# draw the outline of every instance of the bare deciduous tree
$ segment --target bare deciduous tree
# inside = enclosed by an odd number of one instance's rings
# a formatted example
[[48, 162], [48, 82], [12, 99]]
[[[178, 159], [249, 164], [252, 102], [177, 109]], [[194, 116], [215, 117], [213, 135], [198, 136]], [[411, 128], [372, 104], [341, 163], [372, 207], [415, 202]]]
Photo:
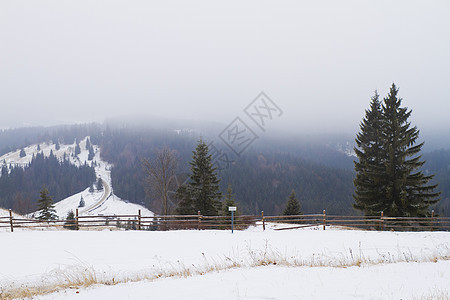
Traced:
[[29, 196], [24, 196], [20, 193], [16, 193], [14, 197], [13, 210], [19, 214], [24, 215], [30, 213], [34, 208], [34, 204]]
[[152, 191], [155, 191], [160, 199], [161, 200], [162, 208], [161, 214], [167, 216], [168, 212], [169, 193], [175, 183], [177, 164], [178, 159], [175, 151], [165, 146], [164, 148], [155, 150], [153, 158], [151, 160], [145, 159], [142, 160], [143, 167], [146, 174], [147, 175], [145, 179], [147, 195]]

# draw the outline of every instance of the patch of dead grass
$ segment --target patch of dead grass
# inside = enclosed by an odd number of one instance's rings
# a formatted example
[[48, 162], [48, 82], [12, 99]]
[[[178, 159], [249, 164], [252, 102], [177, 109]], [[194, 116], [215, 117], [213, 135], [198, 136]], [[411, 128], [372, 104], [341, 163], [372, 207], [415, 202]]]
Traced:
[[[410, 252], [399, 252], [395, 255], [390, 253], [380, 254], [374, 259], [366, 257], [361, 249], [355, 254], [351, 248], [348, 253], [336, 255], [314, 254], [306, 259], [299, 256], [287, 256], [274, 249], [267, 242], [262, 250], [254, 250], [248, 246], [246, 250], [248, 255], [244, 258], [223, 256], [219, 261], [207, 258], [202, 252], [203, 262], [198, 265], [186, 265], [180, 261], [164, 266], [154, 266], [150, 269], [130, 275], [120, 276], [116, 274], [99, 274], [93, 267], [82, 264], [54, 270], [43, 276], [40, 284], [30, 284], [12, 285], [0, 288], [0, 300], [31, 298], [35, 296], [48, 294], [68, 289], [76, 289], [88, 287], [95, 285], [115, 285], [121, 283], [144, 281], [153, 281], [162, 278], [182, 278], [238, 268], [248, 268], [264, 266], [311, 267], [326, 267], [341, 268], [371, 266], [404, 262], [414, 262], [421, 263], [436, 262], [444, 260], [450, 260], [450, 250], [427, 256], [416, 257]], [[449, 299], [447, 291], [434, 290], [425, 295], [420, 296], [416, 299]]]

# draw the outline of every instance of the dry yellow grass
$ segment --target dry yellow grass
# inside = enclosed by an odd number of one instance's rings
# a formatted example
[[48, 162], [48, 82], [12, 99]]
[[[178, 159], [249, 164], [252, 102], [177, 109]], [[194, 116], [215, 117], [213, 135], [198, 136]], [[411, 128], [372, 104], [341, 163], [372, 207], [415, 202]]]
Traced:
[[[203, 254], [203, 262], [199, 265], [186, 265], [180, 262], [167, 268], [155, 267], [150, 271], [140, 272], [133, 275], [121, 276], [113, 274], [104, 274], [98, 275], [94, 268], [83, 264], [60, 270], [56, 270], [46, 275], [53, 280], [42, 280], [42, 284], [1, 287], [0, 292], [0, 300], [31, 298], [35, 296], [48, 294], [67, 289], [75, 289], [97, 285], [115, 285], [120, 283], [144, 281], [152, 281], [162, 278], [176, 277], [181, 278], [244, 267], [275, 266], [304, 267], [327, 267], [342, 268], [368, 266], [405, 262], [416, 262], [420, 263], [431, 262], [437, 262], [441, 260], [450, 260], [450, 253], [431, 255], [427, 257], [415, 257], [410, 253], [404, 252], [396, 255], [384, 254], [375, 259], [366, 258], [361, 250], [355, 255], [350, 248], [348, 253], [333, 257], [321, 254], [316, 254], [304, 259], [294, 256], [287, 257], [278, 251], [274, 250], [266, 243], [265, 249], [256, 251], [247, 249], [249, 255], [247, 259], [225, 257], [219, 261], [209, 259]], [[415, 299], [449, 299], [448, 292], [436, 290]]]
[[436, 288], [420, 296], [413, 297], [413, 300], [449, 300], [450, 298], [449, 292], [447, 291], [443, 291], [439, 289]]

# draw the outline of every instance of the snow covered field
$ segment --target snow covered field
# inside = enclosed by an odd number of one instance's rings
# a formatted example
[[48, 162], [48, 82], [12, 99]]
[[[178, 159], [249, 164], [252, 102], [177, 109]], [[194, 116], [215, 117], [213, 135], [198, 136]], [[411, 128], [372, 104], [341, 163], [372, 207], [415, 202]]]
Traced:
[[[325, 230], [301, 229], [286, 231], [261, 230], [260, 227], [232, 233], [228, 231], [175, 231], [163, 232], [129, 231], [38, 231], [0, 232], [0, 252], [3, 259], [0, 270], [0, 283], [3, 293], [39, 287], [43, 290], [66, 289], [37, 297], [41, 299], [257, 299], [449, 299], [450, 279], [450, 233], [446, 232], [376, 232], [349, 230]], [[83, 283], [103, 283], [83, 287]]]
[[[267, 230], [263, 232], [260, 226], [236, 232], [207, 230], [202, 231], [190, 230], [165, 232], [109, 230], [101, 231], [33, 230], [19, 229], [11, 233], [7, 227], [0, 231], [0, 299], [33, 295], [38, 299], [406, 299], [449, 299], [450, 283], [450, 232], [425, 232], [405, 233], [328, 229], [323, 232], [322, 227], [275, 232], [273, 224], [267, 224]], [[144, 216], [154, 214], [140, 205], [128, 203], [115, 196], [111, 184], [110, 165], [100, 159], [100, 149], [95, 147], [96, 174], [103, 179], [105, 189], [91, 193], [88, 188], [57, 203], [55, 207], [60, 218], [64, 218], [69, 210], [76, 210], [82, 196], [87, 206], [79, 209], [80, 215], [136, 214], [139, 208]], [[77, 156], [72, 155], [76, 145], [62, 145], [57, 152], [53, 145], [41, 144], [40, 149], [48, 156], [51, 150], [58, 157], [68, 156], [74, 164], [88, 163], [85, 139], [80, 142], [81, 153]], [[37, 151], [37, 144], [24, 149], [28, 156], [21, 158], [18, 151], [4, 155], [0, 159], [10, 165], [25, 166]], [[9, 216], [9, 211], [0, 209], [0, 216]]]

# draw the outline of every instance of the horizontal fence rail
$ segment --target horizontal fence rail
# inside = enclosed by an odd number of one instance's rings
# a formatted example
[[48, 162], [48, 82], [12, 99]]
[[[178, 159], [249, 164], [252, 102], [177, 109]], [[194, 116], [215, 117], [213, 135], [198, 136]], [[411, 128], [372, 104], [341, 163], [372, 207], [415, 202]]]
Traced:
[[[137, 215], [130, 214], [122, 215], [78, 215], [78, 209], [73, 220], [41, 220], [33, 218], [15, 217], [10, 209], [9, 216], [0, 217], [0, 228], [9, 228], [11, 232], [19, 228], [50, 228], [78, 230], [83, 229], [114, 229], [137, 230], [176, 230], [189, 229], [204, 230], [208, 229], [225, 230], [231, 229], [231, 216], [203, 216], [199, 211], [197, 215], [166, 215], [142, 216], [140, 209]], [[450, 231], [450, 217], [436, 217], [433, 212], [430, 217], [385, 217], [382, 213], [378, 216], [345, 216], [327, 215], [325, 210], [320, 214], [297, 215], [291, 216], [266, 216], [263, 211], [260, 215], [240, 215], [234, 216], [233, 225], [236, 230], [242, 230], [252, 226], [260, 226], [264, 231], [269, 224], [275, 230], [288, 230], [292, 229], [314, 227], [325, 230], [331, 226], [336, 228], [387, 231]]]

